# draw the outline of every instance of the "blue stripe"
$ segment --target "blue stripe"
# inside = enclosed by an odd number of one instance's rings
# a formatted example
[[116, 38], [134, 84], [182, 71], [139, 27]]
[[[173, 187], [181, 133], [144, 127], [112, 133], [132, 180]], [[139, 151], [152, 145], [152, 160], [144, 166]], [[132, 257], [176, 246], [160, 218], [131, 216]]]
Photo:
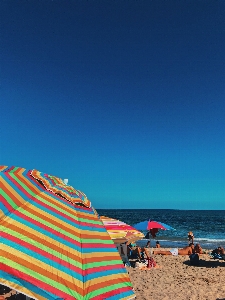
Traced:
[[[74, 243], [67, 240], [58, 236], [58, 228], [56, 228], [56, 234], [51, 233], [51, 232], [36, 225], [16, 215], [10, 215], [11, 219], [15, 220], [20, 223], [21, 223], [21, 228], [23, 228], [23, 225], [27, 225], [26, 226], [31, 228], [36, 231], [41, 233], [46, 236], [60, 243], [78, 251], [82, 250], [81, 249], [81, 246], [75, 244], [75, 240], [74, 239]], [[101, 247], [99, 248], [88, 248], [87, 249], [83, 248], [82, 249], [83, 252], [87, 253], [103, 251], [104, 252], [108, 252], [113, 251], [114, 247], [109, 250], [106, 249]], [[87, 240], [85, 243], [84, 240], [79, 241], [79, 236], [77, 242], [82, 244], [89, 243], [92, 241]], [[93, 230], [93, 232], [98, 232], [98, 230]], [[93, 242], [93, 245], [96, 245], [96, 242]], [[74, 229], [78, 227], [74, 226]], [[103, 243], [104, 241], [102, 240], [101, 242]], [[101, 240], [100, 236], [99, 239], [100, 240]], [[54, 230], [54, 225], [53, 228]], [[79, 227], [78, 230], [79, 232]], [[115, 250], [116, 252], [116, 247]]]
[[[99, 272], [97, 272], [83, 276], [77, 272], [66, 267], [61, 264], [49, 259], [41, 254], [33, 251], [28, 248], [18, 244], [10, 240], [3, 238], [2, 237], [1, 242], [1, 243], [13, 248], [14, 249], [29, 256], [31, 260], [34, 258], [47, 264], [58, 270], [67, 274], [67, 275], [77, 279], [82, 282], [87, 282], [85, 281], [89, 280], [109, 275], [123, 274], [127, 272], [119, 266], [118, 267], [117, 269], [107, 270], [102, 270]], [[72, 265], [75, 265], [69, 259], [66, 261]], [[54, 256], [53, 252], [51, 256]]]
[[[98, 272], [93, 272], [95, 273], [89, 274], [84, 276], [84, 282], [97, 278], [103, 277], [104, 276], [113, 275], [122, 274], [126, 274], [126, 270], [121, 268], [121, 266], [118, 266], [118, 268], [111, 270], [102, 270]], [[121, 263], [122, 265], [122, 262]]]
[[32, 292], [44, 297], [49, 300], [55, 300], [55, 299], [59, 300], [63, 300], [63, 298], [58, 298], [57, 295], [55, 295], [40, 288], [26, 281], [19, 277], [16, 277], [16, 275], [11, 275], [1, 270], [0, 271], [0, 277], [6, 279], [4, 280], [10, 281], [22, 288], [26, 288]]
[[[10, 240], [4, 239], [2, 237], [1, 241], [2, 243], [11, 247], [16, 250], [26, 254], [31, 257], [30, 258], [30, 259], [34, 258], [47, 264], [48, 265], [50, 265], [56, 269], [57, 269], [63, 272], [72, 277], [74, 277], [79, 280], [82, 281], [83, 277], [82, 275], [54, 261], [47, 258], [41, 254], [35, 252], [31, 250], [26, 247], [19, 245], [16, 243]], [[68, 258], [68, 263], [72, 264], [72, 263]], [[53, 256], [54, 256], [53, 252], [52, 255]], [[49, 253], [50, 254], [51, 256], [51, 253]]]
[[0, 210], [2, 210], [4, 214], [5, 215], [9, 215], [10, 213], [10, 212], [1, 201], [0, 203]]
[[130, 290], [130, 291], [123, 292], [110, 297], [107, 297], [107, 300], [117, 300], [125, 297], [132, 296], [134, 297], [135, 295], [133, 291], [134, 290]]
[[[102, 228], [97, 228], [93, 227], [91, 223], [90, 224], [89, 226], [84, 225], [80, 224], [80, 222], [79, 217], [77, 221], [74, 217], [74, 220], [72, 221], [70, 220], [66, 217], [65, 217], [38, 203], [32, 203], [32, 205], [33, 205], [39, 209], [55, 217], [55, 218], [60, 220], [64, 222], [69, 224], [74, 227], [74, 224], [77, 228], [81, 228], [82, 230], [86, 230], [102, 232], [106, 232], [106, 230], [104, 226], [100, 227]], [[74, 210], [74, 216], [76, 215], [77, 211], [74, 207], [71, 208]], [[71, 211], [71, 215], [73, 212], [73, 211]], [[72, 216], [69, 217], [73, 218]], [[85, 219], [85, 216], [84, 217]], [[85, 223], [85, 220], [84, 221]]]

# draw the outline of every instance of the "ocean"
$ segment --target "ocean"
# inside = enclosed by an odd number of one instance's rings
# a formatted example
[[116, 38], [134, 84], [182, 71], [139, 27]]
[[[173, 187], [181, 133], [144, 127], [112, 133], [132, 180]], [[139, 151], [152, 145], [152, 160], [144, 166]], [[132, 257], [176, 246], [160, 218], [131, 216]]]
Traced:
[[[192, 231], [194, 235], [194, 243], [200, 243], [204, 249], [214, 249], [219, 246], [225, 247], [225, 210], [185, 210], [163, 209], [96, 209], [100, 216], [106, 216], [120, 220], [130, 225], [134, 225], [136, 223], [147, 220], [152, 220], [162, 222], [168, 224], [176, 230], [159, 230], [156, 239], [151, 238], [151, 246], [155, 248], [155, 243], [158, 239], [162, 247], [183, 247], [188, 245], [187, 232]], [[137, 244], [141, 246], [146, 244], [146, 238], [137, 242]]]

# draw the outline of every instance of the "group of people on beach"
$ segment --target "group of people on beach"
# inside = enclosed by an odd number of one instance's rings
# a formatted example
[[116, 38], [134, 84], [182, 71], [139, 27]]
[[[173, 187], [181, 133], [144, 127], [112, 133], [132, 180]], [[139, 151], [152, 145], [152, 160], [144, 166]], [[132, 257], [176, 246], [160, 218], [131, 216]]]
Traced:
[[[149, 259], [151, 258], [151, 254], [158, 255], [171, 255], [175, 256], [180, 255], [188, 255], [190, 258], [195, 255], [196, 256], [200, 255], [205, 253], [199, 243], [194, 244], [194, 235], [191, 231], [189, 232], [188, 233], [188, 245], [180, 249], [178, 248], [173, 248], [169, 250], [159, 249], [153, 251], [153, 248], [150, 252], [150, 239], [144, 247], [137, 246], [136, 243], [131, 243], [127, 245], [127, 250], [128, 258], [136, 258], [140, 260]], [[212, 251], [211, 255], [215, 256], [213, 258], [218, 257], [225, 256], [225, 250], [221, 247], [219, 247]], [[156, 241], [155, 248], [159, 248], [161, 247], [159, 241]]]
[[188, 232], [188, 237], [189, 245], [182, 248], [183, 249], [173, 248], [169, 250], [157, 251], [152, 252], [156, 255], [175, 255], [173, 256], [180, 255], [190, 255], [195, 253], [198, 254], [203, 254], [203, 252], [202, 248], [198, 242], [195, 246], [194, 243], [194, 236], [192, 232], [190, 232], [192, 231]]

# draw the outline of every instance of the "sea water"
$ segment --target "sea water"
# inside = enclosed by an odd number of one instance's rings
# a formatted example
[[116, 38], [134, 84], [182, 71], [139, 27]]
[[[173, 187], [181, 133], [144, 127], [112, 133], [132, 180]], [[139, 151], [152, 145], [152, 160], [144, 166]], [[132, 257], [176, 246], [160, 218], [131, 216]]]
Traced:
[[[174, 228], [176, 230], [159, 230], [155, 239], [151, 238], [151, 246], [155, 247], [156, 240], [160, 242], [161, 247], [183, 247], [188, 245], [188, 240], [187, 235], [189, 231], [192, 231], [194, 235], [194, 243], [199, 243], [205, 249], [213, 249], [219, 246], [225, 247], [225, 210], [183, 210], [161, 209], [96, 209], [99, 215], [107, 216], [113, 218], [118, 219], [130, 225], [134, 225], [134, 224], [148, 219], [165, 223]], [[145, 245], [147, 241], [145, 238], [137, 242], [140, 246]], [[147, 234], [147, 230], [142, 232]]]

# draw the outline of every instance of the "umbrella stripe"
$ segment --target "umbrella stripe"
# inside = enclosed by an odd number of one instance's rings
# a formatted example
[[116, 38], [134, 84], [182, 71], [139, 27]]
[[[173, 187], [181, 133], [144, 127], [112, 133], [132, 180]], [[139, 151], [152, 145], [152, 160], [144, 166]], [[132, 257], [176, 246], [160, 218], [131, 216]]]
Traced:
[[2, 166], [0, 170], [6, 170], [0, 174], [2, 187], [0, 209], [0, 229], [1, 233], [0, 240], [1, 244], [0, 253], [0, 282], [25, 293], [30, 296], [42, 300], [71, 299], [88, 300], [93, 299], [97, 300], [104, 299], [131, 299], [134, 295], [129, 277], [123, 265], [117, 250], [98, 216], [97, 212], [91, 207], [86, 195], [70, 186], [66, 186], [61, 179], [36, 171], [28, 171], [22, 168], [8, 167]]
[[[78, 274], [82, 275], [85, 273], [80, 269], [86, 266], [84, 265], [86, 264], [79, 264], [79, 268], [78, 265], [74, 260], [73, 262], [67, 259], [65, 260], [67, 261], [58, 258], [51, 253], [49, 253], [37, 247], [33, 246], [14, 237], [3, 233], [2, 236], [5, 239], [2, 239], [2, 244], [4, 244], [12, 248], [16, 247], [16, 243], [22, 243], [17, 246], [17, 250], [28, 255], [30, 255], [33, 250], [35, 252], [34, 257], [35, 257], [41, 261], [44, 262], [48, 263], [47, 259], [51, 258], [53, 260], [52, 265], [56, 266], [54, 267], [59, 267], [59, 264], [62, 264], [62, 270], [66, 273], [67, 273], [69, 269], [66, 269], [69, 267]], [[114, 265], [113, 267], [109, 267], [106, 264], [104, 267], [98, 268], [100, 267], [96, 268], [93, 276], [93, 272], [90, 272], [86, 275], [92, 274], [92, 278], [96, 277], [96, 273], [104, 271], [106, 274], [106, 272], [111, 273], [111, 274], [115, 272], [116, 266]], [[76, 277], [77, 279], [82, 280], [81, 278]], [[120, 268], [121, 266], [121, 262], [119, 262]], [[118, 274], [121, 270], [117, 270]], [[73, 264], [74, 262], [75, 266]]]
[[[121, 293], [121, 289], [123, 289], [125, 284], [129, 290], [131, 286], [129, 284], [125, 279], [120, 278], [113, 280], [108, 280], [107, 283], [110, 284], [106, 287], [101, 287], [105, 284], [102, 282], [99, 284], [95, 284], [95, 289], [93, 289], [89, 288], [87, 292], [87, 300], [98, 299], [108, 299], [103, 296], [109, 294], [109, 295], [113, 295]], [[102, 297], [100, 298], [99, 296], [101, 295]]]
[[25, 225], [29, 226], [38, 232], [40, 232], [50, 237], [54, 234], [55, 239], [62, 242], [63, 241], [75, 249], [76, 249], [81, 246], [81, 242], [77, 239], [82, 237], [82, 243], [84, 247], [82, 248], [87, 248], [86, 241], [93, 244], [100, 245], [105, 245], [106, 248], [113, 248], [111, 241], [106, 239], [107, 233], [99, 233], [99, 239], [90, 238], [94, 235], [89, 234], [87, 239], [83, 238], [84, 234], [82, 234], [82, 230], [80, 229], [81, 232], [79, 237], [79, 233], [78, 232], [76, 237], [76, 233], [74, 230], [74, 235], [70, 235], [66, 232], [58, 232], [63, 230], [56, 231], [58, 230], [53, 229], [48, 226], [45, 225], [40, 222], [36, 221], [32, 218], [24, 217], [21, 222], [21, 218], [16, 216], [20, 213], [16, 212], [13, 219], [19, 223], [22, 223]]
[[7, 166], [0, 166], [0, 172], [1, 172], [6, 169], [7, 169]]
[[[75, 221], [75, 223], [78, 219], [82, 219], [80, 214], [74, 215], [73, 210], [74, 212], [74, 207], [71, 203], [60, 198], [58, 197], [55, 198], [53, 202], [51, 198], [56, 196], [54, 195], [50, 197], [46, 194], [44, 192], [40, 193], [34, 197], [32, 195], [28, 194], [24, 191], [28, 198], [27, 197], [27, 201], [29, 198], [39, 203], [39, 204], [49, 208], [52, 212], [53, 209], [56, 213], [59, 209], [61, 203], [61, 210], [62, 208], [61, 215], [65, 215], [65, 213], [66, 209], [69, 214], [70, 214], [71, 220]], [[83, 215], [84, 213], [83, 218], [86, 224], [89, 224], [89, 220], [93, 226], [99, 227], [103, 226], [99, 220], [95, 220], [90, 216], [94, 214], [93, 213], [90, 209], [87, 208], [85, 212], [84, 212], [85, 208], [84, 207], [82, 211]], [[15, 193], [15, 188], [13, 189], [9, 184], [7, 189], [5, 195], [10, 195], [10, 190], [12, 190], [11, 198], [13, 199], [17, 206], [18, 206], [23, 202], [24, 202], [23, 198], [20, 195], [20, 189], [18, 189], [18, 194]], [[49, 206], [50, 202], [51, 199], [51, 203], [55, 206], [53, 207]], [[7, 186], [6, 181], [4, 183], [4, 187]], [[16, 201], [19, 199], [22, 199], [21, 202]], [[57, 199], [57, 206], [56, 203], [56, 199]], [[88, 215], [84, 214], [85, 213], [89, 214]]]
[[[135, 298], [135, 296], [134, 296], [132, 291], [131, 292], [129, 287], [122, 287], [124, 288], [120, 288], [119, 293], [123, 292], [123, 298], [119, 298], [125, 300], [127, 299], [130, 299]], [[107, 292], [103, 294], [100, 295], [104, 298], [101, 299], [118, 300], [118, 296], [120, 296], [114, 291], [109, 291], [111, 292]], [[99, 297], [97, 296], [93, 298], [90, 299], [93, 300], [99, 300]], [[132, 296], [132, 298], [129, 296]]]
[[[39, 294], [44, 297], [46, 293], [44, 292], [47, 291], [56, 295], [58, 295], [59, 298], [71, 300], [78, 299], [80, 299], [76, 297], [81, 295], [81, 294], [74, 292], [74, 294], [76, 293], [77, 295], [70, 296], [72, 295], [62, 291], [54, 286], [51, 286], [44, 281], [35, 278], [29, 274], [27, 274], [21, 271], [17, 270], [14, 269], [14, 266], [12, 267], [2, 263], [0, 263], [0, 272], [3, 271], [12, 276], [11, 278], [17, 278], [18, 283], [20, 280], [20, 278], [25, 278], [24, 283], [26, 284], [27, 281], [34, 286], [37, 285], [41, 286], [41, 290], [39, 287]], [[48, 300], [50, 299], [46, 298], [44, 299]], [[72, 297], [75, 296], [76, 298]], [[58, 288], [58, 283], [57, 286]], [[57, 298], [52, 298], [55, 299]]]
[[[49, 278], [48, 271], [48, 265], [44, 265], [33, 258], [33, 265], [29, 268], [30, 264], [27, 260], [25, 254], [18, 251], [15, 254], [10, 256], [14, 258], [13, 264], [5, 258], [5, 264], [7, 261], [9, 266], [15, 268], [16, 272], [27, 271], [25, 274], [34, 277], [38, 280], [44, 280], [45, 283], [52, 285], [53, 279], [57, 280], [58, 276], [60, 276], [62, 283], [58, 283], [58, 289], [64, 292], [67, 290], [65, 287], [66, 286], [73, 290], [73, 287], [76, 286], [76, 290], [82, 293], [82, 280], [81, 282], [74, 277], [65, 276], [62, 271], [55, 270], [54, 274], [50, 274], [52, 279]], [[128, 276], [125, 274], [121, 274], [115, 273], [117, 274], [111, 274], [107, 276], [102, 276], [94, 280], [90, 280], [84, 281], [84, 291], [87, 295], [91, 293], [94, 294], [97, 289], [97, 294], [101, 293], [101, 290], [114, 290], [115, 285], [121, 286], [121, 282], [123, 283], [127, 283], [128, 286], [132, 286], [129, 282]], [[110, 287], [103, 288], [105, 279], [110, 283]], [[19, 257], [20, 264], [17, 263]], [[51, 268], [54, 272], [54, 269], [51, 265]], [[41, 273], [44, 271], [45, 274]], [[11, 249], [6, 249], [9, 251]], [[67, 279], [71, 278], [71, 280]], [[3, 252], [4, 255], [4, 249]]]
[[[55, 299], [55, 295], [49, 292], [42, 290], [42, 296], [40, 295], [38, 287], [20, 278], [15, 277], [17, 276], [10, 277], [10, 275], [2, 270], [0, 270], [0, 280], [5, 281], [5, 278], [7, 278], [7, 282], [3, 282], [10, 287], [12, 287], [18, 284], [18, 280], [23, 285], [21, 289], [21, 292], [26, 295], [32, 298], [36, 298], [39, 300], [43, 300], [47, 299], [49, 300], [53, 300]], [[10, 267], [8, 270], [11, 269]], [[27, 286], [27, 288], [24, 287]], [[2, 278], [1, 276], [2, 273]]]
[[[35, 212], [33, 211], [32, 217], [34, 217], [34, 212], [37, 216], [38, 215], [38, 219], [41, 219], [43, 215], [43, 213], [42, 215], [40, 211], [39, 215], [36, 213], [36, 210]], [[8, 205], [8, 203], [9, 202], [5, 201], [4, 202], [8, 208], [8, 210], [11, 210], [9, 206]], [[26, 207], [27, 212], [28, 210], [32, 210], [31, 209], [30, 207]], [[104, 231], [106, 232], [106, 229], [105, 231], [104, 228], [102, 229], [103, 233]], [[105, 237], [106, 240], [108, 238], [106, 234]], [[29, 222], [32, 222], [31, 218], [30, 220], [29, 218]], [[60, 228], [64, 225], [60, 224]], [[104, 239], [104, 236], [102, 236], [101, 239]], [[52, 217], [50, 215], [50, 217], [52, 221]], [[19, 212], [16, 214], [19, 215]], [[40, 224], [37, 225], [40, 226]], [[50, 226], [49, 223], [48, 226]], [[93, 232], [92, 235], [93, 237]], [[81, 225], [80, 223], [79, 225]], [[93, 229], [94, 231], [94, 228]]]
[[[65, 247], [67, 246], [62, 247], [64, 248], [58, 247], [53, 243], [54, 239], [44, 240], [44, 235], [42, 239], [41, 237], [41, 233], [39, 236], [39, 240], [37, 237], [35, 241], [35, 236], [31, 234], [33, 233], [23, 231], [25, 232], [22, 233], [27, 235], [25, 236], [16, 232], [17, 226], [12, 226], [10, 227], [14, 227], [14, 231], [13, 231], [8, 228], [2, 229], [7, 232], [5, 233], [11, 234], [15, 239], [15, 236], [21, 240], [25, 240], [31, 244], [31, 245], [35, 245], [41, 248], [44, 248], [46, 252], [48, 252], [57, 256], [61, 259], [63, 259], [67, 261], [67, 258], [70, 259], [70, 263], [74, 263], [74, 265], [79, 266], [79, 264], [83, 263], [83, 269], [86, 269], [86, 267], [93, 267], [97, 265], [95, 264], [104, 265], [105, 261], [109, 260], [108, 264], [115, 263], [115, 260], [119, 261], [118, 260], [118, 252], [114, 248], [114, 253], [110, 252], [107, 254], [106, 252], [103, 257], [101, 254], [95, 253], [95, 255], [92, 253], [84, 255], [83, 261], [80, 257], [80, 252], [76, 251], [72, 252], [70, 248]], [[121, 263], [120, 259], [119, 262]]]
[[[55, 242], [54, 241], [52, 237], [54, 236], [50, 234], [51, 230], [45, 232], [44, 230], [40, 230], [39, 226], [34, 227], [32, 223], [26, 222], [24, 219], [23, 228], [21, 228], [20, 224], [17, 220], [15, 216], [13, 219], [16, 225], [17, 226], [13, 228], [18, 236], [19, 233], [24, 234], [26, 233], [23, 231], [29, 232], [33, 233], [34, 236], [42, 234], [43, 236], [43, 240], [42, 242], [46, 243], [49, 239], [50, 243], [50, 244]], [[81, 241], [78, 245], [78, 243], [75, 244], [74, 240], [69, 241], [68, 238], [66, 240], [59, 232], [57, 237], [57, 233], [54, 237], [55, 239], [60, 242], [64, 241], [64, 244], [71, 248], [75, 250], [79, 251], [79, 245], [83, 244]], [[104, 244], [104, 251], [107, 252], [116, 252], [116, 250], [114, 246], [109, 239], [108, 244], [109, 242], [109, 247], [105, 247], [108, 246]], [[88, 245], [91, 247], [87, 248], [83, 248], [83, 253], [88, 253], [92, 251], [95, 252], [103, 248], [98, 246], [97, 244], [94, 246], [99, 248], [96, 248], [98, 249], [92, 248], [92, 245]], [[11, 222], [10, 219], [5, 219], [3, 224], [1, 225], [6, 227], [5, 228], [9, 227]], [[103, 246], [102, 242], [99, 246]], [[89, 242], [92, 240], [88, 240]]]
[[[32, 256], [32, 261], [28, 259], [27, 255], [19, 251], [11, 252], [11, 248], [4, 245], [4, 249], [2, 249], [2, 253], [6, 256], [4, 262], [6, 264], [11, 267], [20, 272], [24, 272], [24, 274], [29, 275], [37, 279], [47, 283], [49, 285], [55, 285], [55, 282], [57, 282], [57, 288], [65, 292], [67, 287], [73, 291], [74, 285], [80, 294], [83, 289], [83, 282], [76, 278], [72, 277], [73, 271], [70, 276], [69, 276], [60, 270], [46, 264], [41, 261], [36, 259]], [[7, 257], [7, 253], [10, 253], [10, 261]], [[58, 278], [58, 277], [62, 278], [59, 283]]]

